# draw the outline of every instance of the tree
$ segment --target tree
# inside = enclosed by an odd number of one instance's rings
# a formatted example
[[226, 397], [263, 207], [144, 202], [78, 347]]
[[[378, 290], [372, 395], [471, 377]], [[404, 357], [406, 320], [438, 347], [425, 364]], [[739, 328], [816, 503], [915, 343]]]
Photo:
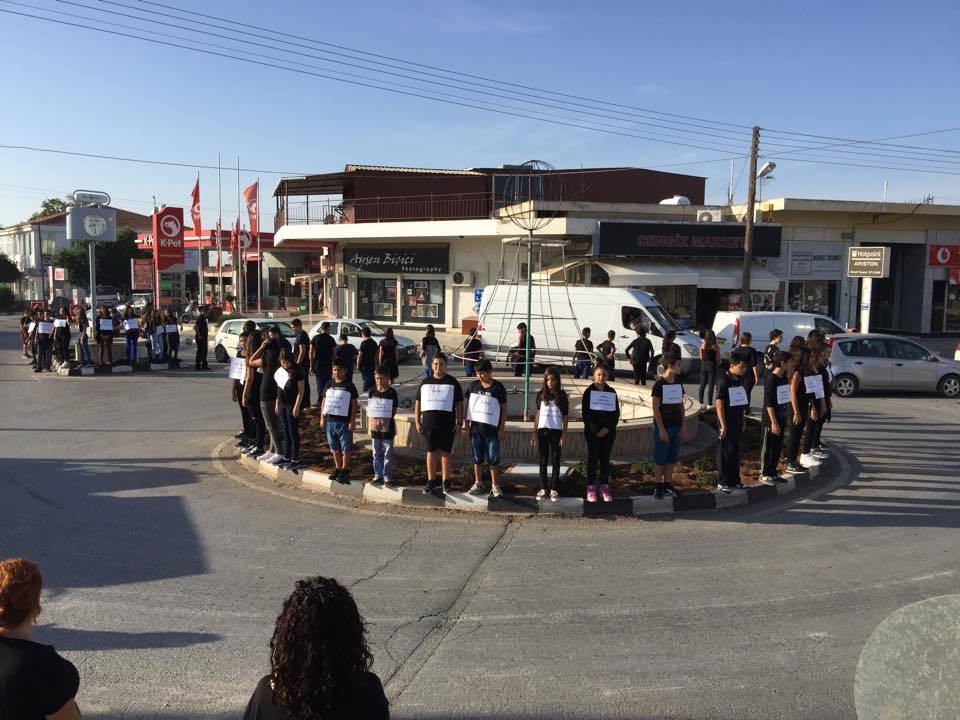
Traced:
[[0, 253], [0, 283], [14, 283], [19, 282], [22, 278], [22, 273], [13, 261], [5, 253]]
[[[150, 257], [149, 253], [139, 250], [136, 244], [137, 232], [128, 227], [117, 230], [117, 240], [113, 242], [95, 242], [95, 252], [97, 276], [97, 283], [121, 288], [130, 286], [130, 259], [135, 258], [145, 258]], [[71, 285], [84, 288], [89, 292], [89, 274], [88, 251], [86, 245], [83, 244], [76, 248], [63, 248], [54, 255], [53, 264], [58, 267], [64, 267]]]
[[31, 221], [44, 217], [58, 214], [66, 212], [67, 208], [76, 205], [72, 198], [68, 197], [64, 199], [56, 198], [49, 198], [43, 201], [41, 205], [41, 209], [33, 214], [29, 219]]

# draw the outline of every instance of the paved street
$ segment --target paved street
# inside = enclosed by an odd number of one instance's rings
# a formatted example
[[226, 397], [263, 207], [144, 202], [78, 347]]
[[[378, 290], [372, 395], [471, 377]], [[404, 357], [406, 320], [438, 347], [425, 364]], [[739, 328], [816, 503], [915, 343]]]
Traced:
[[47, 585], [38, 637], [57, 646], [81, 671], [80, 705], [86, 716], [101, 718], [236, 718], [267, 665], [268, 642], [280, 604], [298, 578], [319, 572], [349, 583], [368, 622], [376, 664], [398, 718], [854, 718], [854, 672], [865, 641], [886, 616], [909, 603], [958, 591], [960, 403], [929, 396], [863, 397], [839, 403], [824, 438], [839, 449], [831, 471], [852, 478], [812, 498], [658, 520], [516, 519], [353, 509], [321, 496], [274, 487], [211, 455], [236, 429], [238, 416], [222, 373], [64, 379], [31, 373], [17, 351], [14, 317], [0, 319], [0, 509], [0, 556], [25, 555], [41, 564]]

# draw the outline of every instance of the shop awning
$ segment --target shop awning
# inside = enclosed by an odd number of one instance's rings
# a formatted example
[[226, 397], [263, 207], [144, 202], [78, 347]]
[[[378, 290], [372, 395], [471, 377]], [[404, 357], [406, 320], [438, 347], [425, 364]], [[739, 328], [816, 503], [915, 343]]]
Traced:
[[[697, 262], [693, 267], [699, 275], [698, 287], [713, 289], [738, 290], [742, 288], [742, 276], [743, 266], [741, 262]], [[774, 275], [758, 264], [753, 264], [751, 271], [751, 290], [772, 291], [779, 289], [780, 282]]]
[[646, 261], [642, 262], [623, 263], [601, 262], [596, 263], [609, 275], [609, 286], [614, 287], [644, 287], [681, 286], [697, 286], [699, 278], [698, 270], [682, 264], [673, 262]]

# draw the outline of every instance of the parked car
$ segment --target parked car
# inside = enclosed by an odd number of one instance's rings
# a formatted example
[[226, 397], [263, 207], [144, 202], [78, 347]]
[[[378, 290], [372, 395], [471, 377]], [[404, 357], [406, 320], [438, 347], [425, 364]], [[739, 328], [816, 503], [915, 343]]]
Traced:
[[[370, 329], [372, 339], [379, 343], [385, 336], [385, 329], [374, 321], [348, 318], [334, 318], [316, 323], [308, 332], [311, 339], [319, 333], [322, 322], [330, 323], [329, 332], [334, 338], [338, 338], [340, 334], [347, 334], [348, 342], [358, 348], [362, 341], [361, 330], [365, 327]], [[418, 357], [418, 343], [407, 337], [399, 335], [395, 335], [400, 353], [400, 362], [413, 358]]]
[[111, 308], [121, 302], [121, 296], [119, 290], [115, 286], [103, 285], [98, 285], [96, 288], [96, 301], [98, 305], [105, 305]]
[[777, 328], [783, 331], [784, 337], [781, 348], [786, 349], [793, 337], [798, 335], [805, 338], [812, 329], [822, 330], [828, 338], [836, 334], [850, 332], [838, 323], [827, 316], [817, 314], [793, 312], [759, 311], [755, 312], [741, 311], [719, 311], [715, 317], [712, 329], [715, 332], [722, 357], [728, 360], [731, 353], [739, 344], [739, 337], [745, 332], [749, 332], [753, 339], [752, 345], [761, 349], [768, 344], [770, 331]]
[[958, 343], [955, 349], [954, 360], [960, 362], [960, 343]]
[[838, 335], [831, 338], [832, 349], [830, 362], [833, 375], [832, 387], [839, 397], [851, 397], [862, 390], [909, 390], [939, 393], [942, 397], [953, 398], [960, 397], [960, 362], [939, 356], [915, 342], [895, 336], [869, 333], [871, 334]]
[[[240, 342], [240, 335], [243, 325], [247, 322], [248, 318], [226, 320], [219, 326], [216, 333], [211, 341], [213, 345], [214, 355], [217, 361], [224, 363], [228, 362], [230, 358], [236, 357]], [[281, 334], [286, 340], [291, 350], [293, 349], [292, 339], [295, 334], [289, 322], [277, 320], [260, 318], [249, 318], [261, 329], [274, 324], [279, 326]]]

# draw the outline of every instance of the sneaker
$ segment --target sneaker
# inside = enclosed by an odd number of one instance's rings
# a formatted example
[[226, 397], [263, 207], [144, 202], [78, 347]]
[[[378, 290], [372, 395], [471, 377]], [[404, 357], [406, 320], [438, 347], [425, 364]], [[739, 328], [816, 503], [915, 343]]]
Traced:
[[472, 495], [481, 495], [486, 494], [482, 483], [478, 481], [474, 482], [467, 492]]
[[343, 485], [351, 485], [351, 478], [349, 469], [344, 469], [339, 472], [336, 481]]
[[423, 488], [423, 493], [427, 495], [433, 494], [435, 487], [435, 481], [431, 480], [428, 480], [425, 485], [424, 490]]
[[236, 439], [242, 439], [245, 437], [243, 432], [239, 432], [234, 435], [235, 440]]
[[776, 483], [775, 479], [771, 476], [765, 475], [760, 476], [760, 482], [765, 485], [774, 486]]
[[382, 477], [375, 477], [371, 483], [372, 486], [379, 487], [383, 485], [384, 481]]
[[259, 462], [268, 462], [276, 455], [273, 453], [268, 451], [255, 458]]
[[262, 448], [259, 448], [253, 445], [252, 445], [243, 450], [243, 454], [247, 456], [252, 456], [254, 457], [262, 453]]
[[655, 486], [654, 495], [653, 493], [654, 498], [659, 500], [664, 498], [664, 493], [663, 488], [660, 484]]
[[385, 488], [394, 488], [398, 487], [398, 485], [394, 480], [390, 479], [385, 479], [384, 484]]
[[821, 460], [824, 460], [830, 457], [830, 452], [818, 448], [811, 451], [811, 454], [815, 457]]
[[727, 495], [731, 494], [732, 488], [729, 486], [721, 484], [718, 484], [717, 489], [720, 493]]
[[556, 502], [559, 496], [557, 491], [555, 490], [551, 490], [550, 493], [550, 499], [552, 502]]
[[448, 480], [442, 480], [441, 483], [440, 487], [443, 493], [449, 493], [451, 489], [450, 484]]
[[489, 494], [491, 498], [498, 498], [502, 497], [502, 491], [499, 484], [492, 484], [491, 489]]
[[678, 493], [670, 484], [664, 484], [663, 489], [664, 495], [667, 497], [676, 497]]
[[544, 489], [540, 489], [535, 497], [539, 500], [543, 500], [546, 496], [548, 492]]
[[786, 471], [790, 473], [800, 473], [804, 472], [804, 468], [799, 465], [799, 463], [793, 462], [788, 462], [786, 465]]
[[773, 477], [774, 482], [777, 483], [787, 483], [789, 479], [782, 477], [784, 476], [776, 475], [778, 476]]
[[802, 465], [806, 467], [818, 466], [821, 465], [821, 460], [814, 455], [809, 453], [805, 454], [802, 454], [799, 459]]
[[595, 485], [587, 485], [586, 496], [587, 502], [595, 503], [597, 500], [596, 488]]
[[329, 479], [332, 481], [337, 481], [341, 471], [339, 468], [335, 468], [329, 475]]
[[275, 466], [279, 466], [285, 463], [289, 462], [289, 458], [281, 455], [276, 455], [268, 464]]
[[613, 498], [608, 484], [602, 484], [600, 487], [602, 497], [604, 502], [612, 502]]

